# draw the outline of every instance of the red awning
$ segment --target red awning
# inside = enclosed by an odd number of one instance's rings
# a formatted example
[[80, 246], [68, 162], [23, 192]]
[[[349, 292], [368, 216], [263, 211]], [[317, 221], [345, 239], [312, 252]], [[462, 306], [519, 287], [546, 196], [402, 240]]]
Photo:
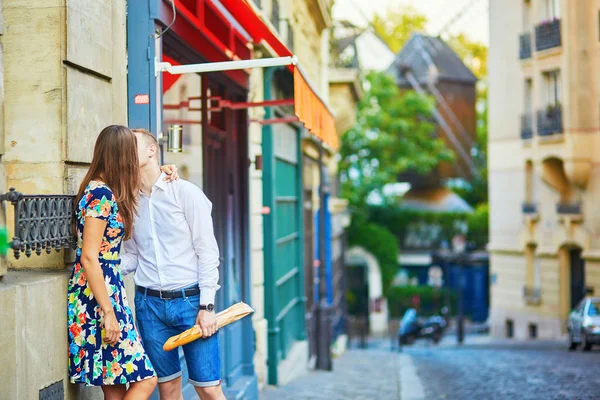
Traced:
[[[291, 65], [287, 68], [294, 73], [294, 95], [295, 99], [294, 112], [299, 121], [303, 123], [310, 132], [325, 143], [336, 150], [338, 146], [338, 140], [335, 128], [335, 120], [332, 114], [324, 102], [313, 89], [299, 67]], [[270, 48], [280, 57], [293, 56], [292, 52], [280, 40], [276, 35], [255, 11], [249, 0], [219, 0], [250, 36], [255, 44], [261, 44]]]

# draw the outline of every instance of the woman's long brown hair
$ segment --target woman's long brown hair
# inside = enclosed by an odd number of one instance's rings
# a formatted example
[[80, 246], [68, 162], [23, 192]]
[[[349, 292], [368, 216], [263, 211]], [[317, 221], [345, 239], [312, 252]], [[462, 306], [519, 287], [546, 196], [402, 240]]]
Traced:
[[99, 180], [105, 183], [112, 191], [118, 206], [120, 216], [123, 220], [125, 231], [125, 241], [131, 237], [134, 217], [137, 213], [137, 197], [141, 184], [141, 180], [137, 150], [137, 143], [135, 135], [128, 127], [117, 125], [110, 125], [101, 131], [96, 141], [90, 167], [81, 184], [76, 199], [75, 206], [76, 208], [86, 189], [91, 180]]

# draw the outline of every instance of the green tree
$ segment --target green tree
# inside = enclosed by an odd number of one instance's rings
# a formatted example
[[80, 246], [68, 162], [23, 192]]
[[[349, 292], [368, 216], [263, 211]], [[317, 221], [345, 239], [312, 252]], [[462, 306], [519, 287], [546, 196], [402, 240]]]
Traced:
[[383, 15], [377, 14], [373, 17], [371, 24], [375, 31], [385, 42], [391, 50], [395, 53], [399, 52], [413, 32], [419, 32], [424, 31], [427, 23], [427, 17], [419, 12], [416, 8], [412, 6], [399, 7], [389, 7]]
[[413, 170], [426, 174], [442, 161], [450, 161], [454, 158], [452, 152], [446, 148], [442, 140], [434, 137], [435, 125], [431, 122], [434, 103], [431, 98], [412, 92], [401, 93], [393, 78], [381, 72], [371, 72], [366, 77], [367, 89], [363, 98], [358, 105], [357, 122], [355, 126], [342, 136], [340, 151], [341, 158], [340, 167], [343, 194], [353, 205], [364, 206], [370, 193], [376, 192], [383, 197], [382, 188], [389, 183], [395, 183], [399, 174], [407, 170]]
[[447, 41], [448, 45], [454, 50], [463, 62], [475, 75], [480, 80], [487, 78], [488, 71], [487, 64], [487, 59], [488, 49], [486, 45], [482, 43], [471, 41], [466, 35], [461, 33], [461, 34], [450, 36]]

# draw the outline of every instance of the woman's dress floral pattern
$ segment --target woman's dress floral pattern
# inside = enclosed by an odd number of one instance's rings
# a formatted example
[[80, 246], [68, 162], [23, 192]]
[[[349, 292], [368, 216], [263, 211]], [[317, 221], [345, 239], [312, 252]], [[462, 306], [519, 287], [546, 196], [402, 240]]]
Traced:
[[[76, 224], [78, 244], [75, 266], [69, 283], [68, 294], [69, 375], [72, 383], [81, 383], [92, 386], [123, 384], [139, 381], [155, 376], [154, 370], [142, 346], [140, 337], [134, 325], [134, 321], [127, 299], [120, 268], [120, 250], [124, 232], [123, 222], [118, 212], [118, 207], [111, 190], [102, 182], [92, 180], [86, 189], [76, 209]], [[85, 217], [99, 218], [107, 222], [99, 254], [99, 259], [105, 280], [105, 284], [121, 329], [120, 341], [114, 346], [104, 343], [103, 317], [101, 309], [93, 295], [87, 281], [85, 273], [80, 262]]]

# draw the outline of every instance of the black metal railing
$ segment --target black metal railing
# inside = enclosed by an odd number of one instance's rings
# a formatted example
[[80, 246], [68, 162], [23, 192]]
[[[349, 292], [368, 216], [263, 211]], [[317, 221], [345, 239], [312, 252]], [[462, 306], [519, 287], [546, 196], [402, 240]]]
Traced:
[[531, 35], [528, 31], [527, 33], [520, 34], [519, 39], [520, 44], [519, 49], [519, 55], [520, 59], [526, 59], [531, 58], [532, 54], [532, 50]]
[[558, 203], [556, 209], [558, 214], [563, 215], [581, 215], [582, 213], [582, 207], [581, 203], [570, 204], [564, 203]]
[[34, 251], [39, 256], [44, 250], [49, 254], [53, 248], [58, 251], [64, 248], [76, 248], [76, 238], [72, 229], [72, 224], [74, 212], [74, 195], [24, 195], [11, 188], [9, 192], [0, 196], [0, 201], [8, 201], [14, 206], [14, 236], [10, 244], [13, 250], [15, 258], [19, 258], [22, 251], [29, 258]]
[[555, 106], [549, 106], [543, 110], [539, 110], [537, 116], [537, 133], [541, 136], [545, 136], [562, 133], [563, 132], [562, 113], [562, 109], [560, 105]]
[[541, 51], [561, 46], [561, 34], [560, 30], [561, 24], [559, 19], [553, 19], [555, 20], [547, 21], [543, 22], [535, 27], [535, 45], [536, 51]]
[[271, 17], [271, 21], [276, 30], [279, 30], [280, 14], [279, 1], [277, 0], [273, 0], [272, 3]]
[[533, 203], [523, 203], [522, 206], [522, 213], [525, 214], [536, 214], [537, 212], [537, 205]]
[[521, 138], [525, 140], [530, 139], [533, 137], [533, 118], [531, 114], [525, 114], [521, 116]]
[[523, 289], [523, 296], [527, 304], [535, 305], [539, 305], [541, 302], [541, 290], [525, 286]]

